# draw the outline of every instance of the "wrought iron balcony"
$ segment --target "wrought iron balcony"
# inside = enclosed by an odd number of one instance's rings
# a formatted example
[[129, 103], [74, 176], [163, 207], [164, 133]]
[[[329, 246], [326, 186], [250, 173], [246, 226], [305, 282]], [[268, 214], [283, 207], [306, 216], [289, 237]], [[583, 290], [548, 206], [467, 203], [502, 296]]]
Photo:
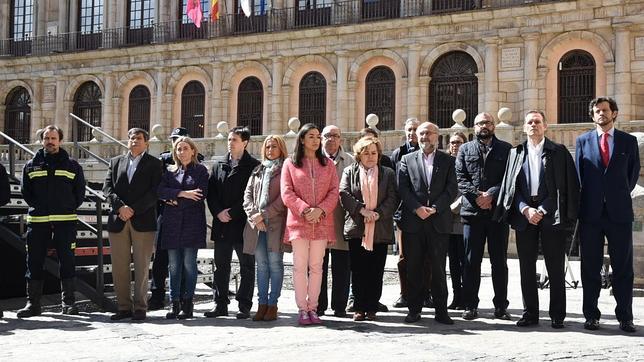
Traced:
[[287, 31], [305, 28], [348, 25], [381, 20], [494, 9], [528, 5], [538, 3], [573, 1], [571, 0], [351, 0], [332, 3], [319, 2], [317, 7], [302, 6], [269, 10], [261, 14], [254, 14], [249, 17], [239, 14], [223, 14], [217, 22], [204, 21], [198, 29], [194, 24], [176, 21], [154, 24], [150, 27], [133, 29], [128, 27], [100, 30], [93, 33], [74, 32], [32, 37], [17, 38], [0, 40], [0, 57], [40, 56], [55, 53], [66, 53], [102, 49], [110, 49], [152, 44], [157, 44], [232, 36], [255, 33]]

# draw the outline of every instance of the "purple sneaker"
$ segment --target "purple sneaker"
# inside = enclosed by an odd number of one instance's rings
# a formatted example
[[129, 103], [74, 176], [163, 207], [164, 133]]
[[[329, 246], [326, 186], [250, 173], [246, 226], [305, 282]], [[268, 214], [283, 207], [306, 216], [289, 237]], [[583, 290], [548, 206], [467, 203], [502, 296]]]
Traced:
[[321, 324], [322, 322], [318, 315], [316, 311], [309, 311], [308, 314], [310, 321], [311, 324]]
[[301, 310], [299, 312], [299, 316], [298, 321], [299, 325], [304, 326], [312, 324], [312, 322], [307, 311]]

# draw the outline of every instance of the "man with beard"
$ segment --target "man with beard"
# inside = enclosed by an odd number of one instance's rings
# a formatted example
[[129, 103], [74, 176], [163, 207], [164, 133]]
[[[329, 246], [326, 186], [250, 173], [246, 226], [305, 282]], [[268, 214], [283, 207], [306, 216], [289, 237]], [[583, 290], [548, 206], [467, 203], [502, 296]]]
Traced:
[[456, 197], [457, 187], [454, 165], [454, 158], [445, 153], [437, 151], [439, 129], [434, 123], [426, 122], [418, 126], [417, 133], [420, 149], [402, 157], [397, 175], [399, 192], [402, 203], [402, 209], [400, 225], [405, 245], [407, 262], [408, 306], [409, 312], [405, 319], [406, 324], [420, 321], [424, 294], [423, 280], [425, 272], [424, 264], [427, 254], [429, 254], [432, 274], [431, 290], [435, 307], [435, 321], [445, 324], [454, 324], [447, 312], [447, 289], [445, 267], [448, 242], [452, 221], [450, 205]]
[[494, 136], [495, 125], [493, 116], [488, 113], [480, 113], [475, 117], [474, 124], [476, 139], [461, 146], [456, 161], [456, 174], [459, 190], [462, 195], [461, 215], [463, 222], [463, 234], [465, 245], [465, 259], [463, 277], [463, 303], [465, 307], [463, 319], [472, 320], [478, 318], [478, 293], [480, 285], [480, 269], [486, 240], [492, 269], [493, 286], [495, 295], [493, 301], [495, 309], [494, 318], [509, 320], [507, 293], [508, 274], [507, 263], [507, 249], [509, 228], [506, 222], [497, 222], [492, 219], [509, 152], [512, 147], [509, 143], [500, 140]]
[[614, 125], [618, 112], [617, 103], [611, 98], [601, 97], [590, 101], [589, 112], [597, 128], [578, 137], [576, 144], [576, 163], [581, 185], [581, 199], [579, 215], [579, 228], [581, 251], [581, 276], [583, 287], [583, 313], [586, 320], [583, 328], [597, 331], [601, 314], [597, 303], [601, 287], [600, 271], [603, 263], [604, 238], [608, 239], [608, 251], [613, 272], [612, 277], [612, 290], [617, 303], [615, 314], [620, 324], [620, 329], [631, 334], [636, 331], [633, 321], [632, 305], [634, 276], [633, 267], [633, 244], [632, 225], [634, 218], [631, 195], [639, 177], [640, 167], [639, 151], [636, 137], [615, 129]]

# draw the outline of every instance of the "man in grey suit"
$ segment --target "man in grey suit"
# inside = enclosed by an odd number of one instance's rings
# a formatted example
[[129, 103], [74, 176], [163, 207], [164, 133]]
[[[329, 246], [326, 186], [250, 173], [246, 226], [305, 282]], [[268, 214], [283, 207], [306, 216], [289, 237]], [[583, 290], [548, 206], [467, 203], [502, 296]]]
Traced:
[[406, 250], [407, 263], [408, 301], [409, 314], [404, 318], [406, 323], [413, 323], [419, 321], [424, 297], [423, 279], [425, 255], [429, 253], [432, 275], [431, 290], [435, 307], [435, 321], [445, 324], [454, 324], [447, 312], [447, 289], [445, 267], [448, 242], [452, 224], [450, 205], [457, 196], [457, 184], [455, 170], [455, 160], [452, 156], [437, 150], [439, 127], [432, 123], [426, 122], [418, 127], [417, 132], [420, 149], [403, 157], [397, 173], [399, 192], [402, 202], [401, 227]]

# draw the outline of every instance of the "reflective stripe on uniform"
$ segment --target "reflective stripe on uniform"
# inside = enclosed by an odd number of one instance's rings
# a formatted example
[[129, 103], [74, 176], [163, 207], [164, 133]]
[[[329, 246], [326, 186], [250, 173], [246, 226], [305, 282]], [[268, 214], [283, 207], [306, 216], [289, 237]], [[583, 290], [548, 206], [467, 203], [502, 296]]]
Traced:
[[54, 175], [57, 176], [63, 176], [73, 180], [75, 178], [76, 174], [65, 170], [55, 170]]
[[28, 177], [31, 179], [38, 177], [42, 177], [47, 176], [47, 172], [46, 170], [42, 170], [40, 171], [36, 171], [30, 172], [28, 173]]
[[42, 223], [47, 222], [70, 221], [77, 221], [78, 219], [77, 214], [69, 214], [67, 215], [55, 215], [37, 216], [33, 216], [27, 215], [27, 223]]

